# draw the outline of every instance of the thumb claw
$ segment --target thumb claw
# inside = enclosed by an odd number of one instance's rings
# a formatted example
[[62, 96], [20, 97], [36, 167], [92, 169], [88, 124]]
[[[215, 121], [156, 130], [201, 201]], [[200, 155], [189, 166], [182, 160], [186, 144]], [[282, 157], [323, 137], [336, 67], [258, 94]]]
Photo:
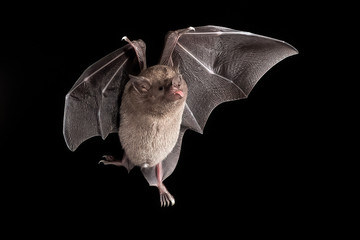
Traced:
[[126, 36], [124, 36], [124, 38], [123, 36], [121, 40], [124, 41], [125, 41], [131, 44], [131, 43], [130, 39]]

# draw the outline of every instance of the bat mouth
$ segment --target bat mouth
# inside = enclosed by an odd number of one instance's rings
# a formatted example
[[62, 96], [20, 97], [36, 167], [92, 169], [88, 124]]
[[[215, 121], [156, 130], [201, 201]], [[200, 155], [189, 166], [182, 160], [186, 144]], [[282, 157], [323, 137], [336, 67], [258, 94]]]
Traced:
[[184, 96], [184, 94], [182, 90], [178, 90], [174, 92], [174, 95], [179, 96], [177, 97], [183, 98]]

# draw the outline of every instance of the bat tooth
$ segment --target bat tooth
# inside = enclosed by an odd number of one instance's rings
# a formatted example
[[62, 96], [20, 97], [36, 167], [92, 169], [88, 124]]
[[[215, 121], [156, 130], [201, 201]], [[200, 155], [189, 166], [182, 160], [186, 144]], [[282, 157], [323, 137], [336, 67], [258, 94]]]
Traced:
[[188, 29], [188, 30], [193, 31], [195, 31], [195, 28], [190, 26]]

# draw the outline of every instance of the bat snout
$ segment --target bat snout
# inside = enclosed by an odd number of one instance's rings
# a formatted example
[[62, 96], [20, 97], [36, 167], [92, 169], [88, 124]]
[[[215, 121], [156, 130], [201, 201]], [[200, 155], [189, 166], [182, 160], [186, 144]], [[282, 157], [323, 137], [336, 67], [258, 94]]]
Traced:
[[172, 83], [172, 87], [175, 88], [180, 88], [181, 86], [181, 80], [173, 80]]

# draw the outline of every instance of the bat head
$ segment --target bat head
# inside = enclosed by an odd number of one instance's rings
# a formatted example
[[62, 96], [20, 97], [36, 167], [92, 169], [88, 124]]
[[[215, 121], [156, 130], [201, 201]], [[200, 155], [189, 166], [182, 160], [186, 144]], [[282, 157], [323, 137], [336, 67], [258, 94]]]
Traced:
[[130, 75], [130, 81], [132, 84], [133, 93], [138, 100], [143, 104], [147, 105], [147, 108], [153, 109], [154, 108], [161, 111], [163, 110], [165, 111], [180, 105], [186, 101], [187, 93], [187, 84], [183, 79], [181, 75], [176, 69], [168, 66], [162, 65], [156, 65], [143, 70], [138, 76], [134, 76]]

